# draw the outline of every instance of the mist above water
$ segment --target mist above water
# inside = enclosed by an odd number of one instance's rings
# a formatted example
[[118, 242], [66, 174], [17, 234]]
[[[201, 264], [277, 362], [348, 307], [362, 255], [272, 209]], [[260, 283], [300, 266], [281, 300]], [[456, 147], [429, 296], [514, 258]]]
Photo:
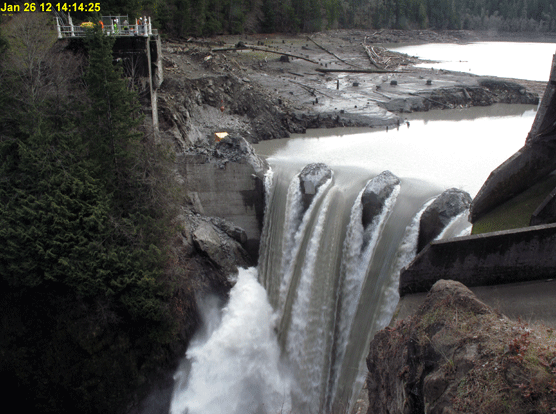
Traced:
[[228, 303], [221, 311], [217, 299], [205, 298], [202, 302], [201, 310], [204, 328], [192, 342], [187, 352], [185, 361], [175, 375], [176, 383], [170, 411], [171, 414], [273, 414], [290, 412], [291, 406], [290, 392], [291, 388], [291, 381], [281, 362], [281, 354], [274, 329], [277, 319], [276, 314], [268, 302], [265, 290], [257, 281], [257, 272], [254, 268], [240, 269], [236, 284], [231, 291]]

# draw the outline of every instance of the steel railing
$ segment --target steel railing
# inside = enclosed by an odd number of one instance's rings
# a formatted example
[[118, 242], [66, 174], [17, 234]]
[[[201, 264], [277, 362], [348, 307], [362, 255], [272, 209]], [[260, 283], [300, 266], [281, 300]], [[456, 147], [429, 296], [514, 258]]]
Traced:
[[[152, 24], [150, 18], [144, 17], [143, 24], [125, 25], [121, 23], [117, 23], [112, 19], [103, 16], [102, 20], [103, 24], [103, 33], [110, 36], [126, 37], [137, 36], [147, 37], [153, 35], [157, 35], [158, 31], [152, 28]], [[86, 27], [73, 25], [70, 17], [69, 21], [69, 25], [64, 23], [60, 17], [56, 17], [57, 30], [59, 38], [83, 37], [87, 35], [87, 31], [92, 29]], [[112, 24], [106, 24], [106, 20], [112, 22]]]

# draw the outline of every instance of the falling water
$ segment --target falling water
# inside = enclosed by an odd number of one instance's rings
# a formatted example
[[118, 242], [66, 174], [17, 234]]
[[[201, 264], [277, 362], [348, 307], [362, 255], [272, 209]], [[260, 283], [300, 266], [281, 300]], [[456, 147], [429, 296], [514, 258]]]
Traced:
[[[373, 333], [387, 324], [397, 301], [397, 282], [392, 280], [392, 269], [405, 265], [416, 248], [417, 230], [406, 236], [406, 228], [416, 221], [415, 217], [429, 199], [440, 192], [438, 188], [410, 180], [394, 187], [378, 215], [364, 228], [362, 221], [362, 189], [378, 174], [365, 170], [345, 168], [335, 169], [334, 177], [320, 188], [310, 206], [304, 211], [301, 199], [299, 177], [300, 166], [276, 163], [273, 172], [273, 186], [267, 189], [270, 208], [265, 219], [265, 228], [259, 265], [260, 279], [269, 294], [269, 299], [280, 315], [279, 332], [280, 345], [286, 355], [295, 383], [291, 400], [299, 413], [326, 412], [336, 407], [347, 406], [356, 395], [352, 393], [354, 383], [361, 380], [363, 372], [360, 365], [368, 351], [368, 343]], [[378, 182], [375, 184], [377, 192], [382, 184]], [[267, 226], [273, 226], [274, 231], [266, 231]], [[383, 298], [389, 294], [394, 297]]]
[[[262, 235], [258, 269], [242, 270], [231, 293], [230, 300], [210, 329], [189, 348], [184, 366], [176, 375], [172, 414], [296, 413], [300, 414], [337, 412], [353, 403], [361, 389], [365, 373], [364, 363], [370, 341], [375, 332], [389, 323], [399, 298], [397, 288], [400, 269], [409, 263], [416, 254], [419, 219], [425, 207], [460, 175], [452, 158], [463, 151], [446, 149], [445, 140], [434, 149], [445, 151], [431, 161], [431, 147], [426, 151], [418, 146], [414, 137], [405, 132], [397, 135], [349, 138], [311, 146], [310, 157], [297, 157], [298, 151], [269, 159], [272, 167], [265, 180], [267, 204]], [[387, 167], [400, 177], [401, 183], [386, 201], [382, 210], [365, 229], [361, 222], [361, 192], [367, 183], [382, 172], [381, 167]], [[307, 162], [328, 162], [334, 172], [333, 177], [319, 189], [308, 207], [302, 205], [299, 174]], [[454, 184], [474, 193], [487, 174], [478, 178], [465, 176]], [[443, 237], [459, 235], [467, 225], [464, 214], [448, 225]], [[365, 159], [347, 164], [341, 158], [351, 144], [358, 146], [349, 153], [364, 154]], [[489, 172], [508, 155], [498, 154], [501, 159], [478, 165]], [[496, 128], [506, 127], [524, 137], [508, 120], [503, 120]], [[326, 146], [331, 148], [338, 161], [324, 159]], [[388, 158], [380, 152], [387, 148], [394, 148], [393, 155]], [[509, 154], [523, 143], [522, 137], [514, 147], [506, 149]], [[418, 122], [412, 122], [412, 132], [420, 127]], [[435, 125], [427, 127], [427, 140]], [[468, 175], [480, 169], [467, 167]], [[508, 134], [499, 133], [507, 143]], [[416, 171], [411, 164], [423, 167]]]
[[[397, 184], [391, 194], [386, 201], [381, 211], [365, 229], [363, 225], [362, 215], [363, 211], [362, 196], [367, 186], [358, 195], [352, 208], [350, 219], [345, 238], [341, 261], [340, 286], [337, 297], [337, 317], [336, 338], [338, 345], [336, 347], [334, 368], [331, 377], [333, 381], [331, 394], [334, 394], [337, 386], [338, 374], [344, 358], [346, 347], [341, 345], [347, 342], [350, 333], [353, 328], [353, 320], [361, 297], [362, 287], [369, 269], [376, 245], [383, 227], [395, 203], [401, 187]], [[372, 185], [376, 191], [380, 191], [384, 186], [383, 182], [374, 179], [369, 181], [368, 185]]]
[[281, 412], [288, 413], [291, 409], [291, 381], [281, 362], [280, 352], [274, 329], [277, 316], [268, 302], [265, 291], [257, 281], [256, 269], [240, 269], [236, 284], [230, 293], [229, 302], [220, 314], [217, 303], [213, 300], [201, 307], [205, 331], [196, 337], [188, 349], [184, 363], [176, 375], [176, 383], [170, 411], [171, 414], [276, 414]]

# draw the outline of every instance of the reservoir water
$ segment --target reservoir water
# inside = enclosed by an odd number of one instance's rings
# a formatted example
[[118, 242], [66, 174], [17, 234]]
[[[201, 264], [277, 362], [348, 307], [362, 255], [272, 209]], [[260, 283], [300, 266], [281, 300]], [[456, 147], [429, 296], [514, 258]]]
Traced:
[[428, 68], [443, 69], [470, 73], [483, 76], [491, 76], [540, 81], [547, 81], [550, 74], [550, 69], [552, 61], [552, 56], [556, 51], [556, 43], [527, 43], [505, 42], [479, 42], [462, 45], [445, 43], [396, 47], [390, 49], [426, 60], [436, 61], [436, 63], [424, 63], [416, 66]]
[[[267, 204], [258, 269], [240, 270], [227, 306], [220, 310], [208, 305], [203, 317], [206, 327], [189, 348], [183, 366], [177, 373], [171, 414], [316, 413], [343, 412], [357, 397], [365, 376], [365, 359], [371, 337], [389, 322], [398, 300], [397, 286], [400, 269], [411, 261], [416, 253], [417, 225], [422, 210], [446, 188], [456, 187], [475, 195], [491, 171], [523, 145], [537, 110], [533, 106], [497, 105], [492, 107], [413, 114], [396, 130], [317, 130], [287, 139], [261, 142], [255, 150], [267, 158], [272, 168], [266, 177]], [[361, 193], [367, 184], [380, 188], [382, 181], [376, 176], [388, 169], [400, 179], [378, 215], [365, 227], [361, 221]], [[318, 191], [309, 206], [303, 205], [299, 187], [299, 173], [308, 163], [325, 162], [334, 174]], [[453, 224], [451, 235], [463, 234], [470, 228], [463, 213]]]

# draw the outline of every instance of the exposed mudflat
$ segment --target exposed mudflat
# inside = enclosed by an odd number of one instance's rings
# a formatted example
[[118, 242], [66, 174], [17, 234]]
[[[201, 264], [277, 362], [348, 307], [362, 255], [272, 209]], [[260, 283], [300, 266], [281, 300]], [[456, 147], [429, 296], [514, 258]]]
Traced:
[[483, 106], [498, 102], [515, 103], [534, 103], [536, 98], [542, 96], [546, 84], [542, 82], [496, 79], [502, 82], [484, 82], [491, 79], [461, 72], [417, 68], [412, 65], [420, 62], [417, 58], [388, 51], [388, 45], [394, 43], [465, 43], [482, 40], [497, 40], [556, 41], [552, 37], [537, 38], [464, 31], [442, 32], [428, 31], [378, 31], [342, 30], [303, 35], [262, 35], [220, 36], [208, 40], [170, 41], [163, 43], [165, 80], [160, 92], [163, 110], [185, 112], [179, 108], [185, 106], [186, 121], [192, 124], [183, 130], [194, 134], [193, 143], [199, 143], [218, 130], [239, 133], [254, 142], [264, 139], [283, 137], [292, 132], [302, 132], [305, 128], [347, 126], [384, 127], [402, 122], [403, 113], [470, 106]]

